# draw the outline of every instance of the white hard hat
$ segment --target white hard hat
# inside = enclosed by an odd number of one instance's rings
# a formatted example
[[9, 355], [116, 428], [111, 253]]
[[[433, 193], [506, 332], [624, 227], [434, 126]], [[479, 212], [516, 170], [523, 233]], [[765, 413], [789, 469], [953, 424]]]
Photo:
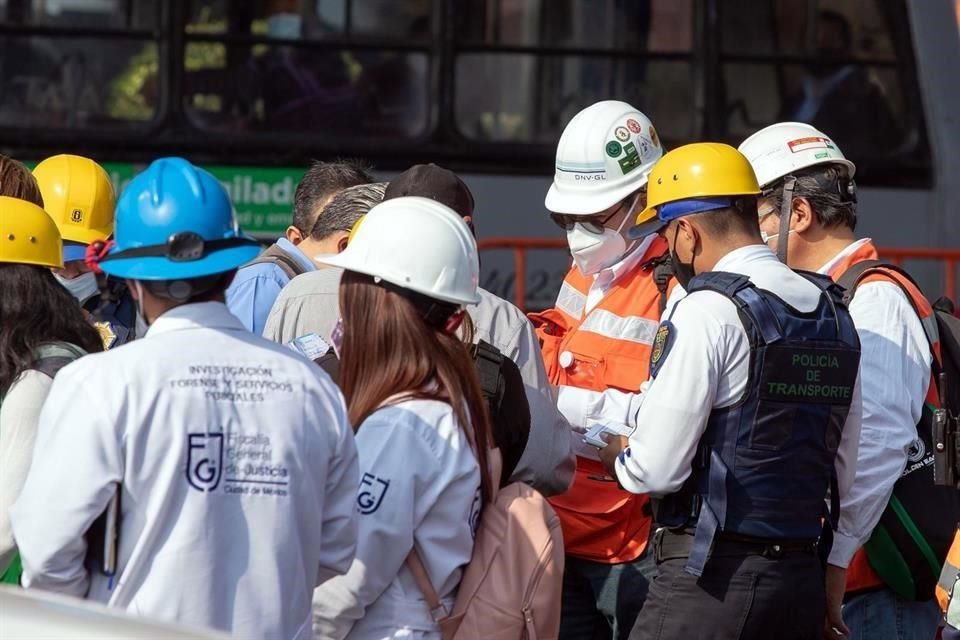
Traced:
[[347, 247], [342, 253], [332, 256], [317, 256], [318, 262], [382, 279], [397, 286], [443, 301], [458, 304], [478, 304], [479, 262], [476, 243], [464, 220], [450, 208], [429, 198], [406, 196], [388, 200], [374, 206], [362, 220]]
[[646, 116], [628, 103], [613, 100], [598, 102], [581, 111], [568, 123], [561, 136], [557, 147], [555, 177], [545, 200], [545, 206], [551, 212], [572, 215], [590, 215], [602, 212], [645, 185], [652, 167], [663, 154], [662, 146], [653, 125]]
[[835, 163], [846, 167], [850, 178], [854, 176], [856, 166], [852, 161], [847, 160], [835, 142], [825, 134], [809, 124], [793, 122], [781, 122], [766, 127], [747, 138], [739, 147], [739, 151], [748, 158], [762, 188], [798, 170], [822, 164]]

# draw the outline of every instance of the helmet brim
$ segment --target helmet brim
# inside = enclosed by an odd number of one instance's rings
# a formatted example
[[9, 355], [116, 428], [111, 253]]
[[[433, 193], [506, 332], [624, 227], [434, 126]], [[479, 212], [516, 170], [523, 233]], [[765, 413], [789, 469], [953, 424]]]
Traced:
[[315, 262], [328, 266], [335, 267], [374, 277], [380, 278], [396, 286], [420, 293], [431, 298], [455, 304], [466, 305], [480, 304], [481, 299], [478, 293], [471, 297], [445, 296], [434, 291], [419, 287], [409, 282], [402, 281], [401, 277], [392, 277], [378, 272], [370, 267], [369, 263], [362, 261], [351, 255], [349, 249], [335, 255], [321, 255], [314, 258]]
[[100, 265], [101, 269], [109, 275], [119, 278], [148, 281], [162, 281], [198, 278], [227, 272], [240, 267], [256, 258], [261, 253], [261, 246], [254, 244], [250, 244], [223, 249], [211, 253], [198, 260], [177, 262], [161, 256], [153, 257], [136, 257], [104, 261]]
[[72, 243], [68, 241], [64, 241], [63, 248], [63, 262], [70, 262], [84, 260], [86, 256], [87, 246], [86, 244]]
[[647, 183], [646, 176], [642, 181], [625, 185], [601, 194], [591, 193], [579, 193], [557, 188], [556, 183], [551, 184], [545, 199], [545, 206], [548, 211], [559, 214], [588, 216], [597, 214], [605, 211], [644, 187]]

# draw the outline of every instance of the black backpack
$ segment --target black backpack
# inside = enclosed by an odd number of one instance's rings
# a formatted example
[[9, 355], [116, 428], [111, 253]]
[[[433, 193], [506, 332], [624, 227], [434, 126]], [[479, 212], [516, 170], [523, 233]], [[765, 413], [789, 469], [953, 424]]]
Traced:
[[[513, 360], [503, 354], [495, 347], [481, 340], [471, 350], [483, 394], [488, 405], [494, 441], [499, 448], [502, 458], [501, 487], [506, 485], [516, 468], [528, 442], [531, 422], [530, 412], [524, 384], [518, 367]], [[334, 381], [338, 383], [339, 361], [332, 348], [314, 360]]]
[[[935, 322], [923, 323], [929, 344], [940, 341], [941, 359], [933, 358], [932, 371], [940, 392], [941, 408], [932, 407], [925, 403], [917, 428], [918, 438], [911, 450], [906, 468], [894, 487], [893, 495], [877, 526], [864, 546], [871, 566], [890, 588], [906, 599], [923, 601], [932, 598], [939, 574], [960, 520], [960, 491], [956, 482], [956, 435], [960, 410], [960, 319], [953, 315], [953, 302], [943, 297], [933, 304]], [[853, 299], [858, 284], [868, 275], [895, 272], [921, 290], [909, 275], [899, 267], [873, 260], [856, 263], [837, 282], [847, 290], [844, 299], [847, 304]], [[899, 281], [888, 275], [888, 280], [901, 287], [919, 317], [920, 312], [907, 288]]]
[[506, 485], [516, 468], [528, 442], [531, 425], [531, 417], [524, 384], [518, 367], [514, 361], [500, 352], [497, 348], [481, 339], [473, 348], [472, 353], [483, 393], [488, 405], [494, 441], [500, 450], [502, 460], [501, 487]]

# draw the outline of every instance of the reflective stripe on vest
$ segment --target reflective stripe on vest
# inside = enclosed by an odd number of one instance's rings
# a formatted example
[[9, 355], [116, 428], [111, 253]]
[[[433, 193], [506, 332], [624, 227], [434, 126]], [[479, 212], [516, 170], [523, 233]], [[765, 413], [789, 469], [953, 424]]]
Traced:
[[[574, 267], [567, 275], [558, 297], [556, 308], [532, 318], [536, 324], [538, 319], [553, 323], [561, 333], [556, 336], [538, 328], [550, 383], [559, 386], [569, 386], [599, 392], [612, 388], [635, 394], [647, 379], [651, 346], [659, 321], [659, 293], [651, 270], [644, 271], [644, 263], [666, 252], [666, 242], [659, 238], [653, 242], [637, 265], [622, 275], [599, 303], [584, 316], [587, 297], [594, 278], [584, 276]], [[597, 460], [578, 456], [574, 482], [568, 493], [549, 499], [562, 524], [566, 552], [571, 555], [603, 563], [619, 563], [634, 560], [645, 551], [651, 527], [647, 495], [635, 495], [618, 488], [617, 483], [609, 478]]]
[[593, 332], [608, 338], [633, 342], [651, 346], [659, 324], [658, 320], [635, 316], [622, 317], [610, 311], [603, 309], [594, 309], [579, 327], [581, 331]]
[[581, 318], [586, 304], [586, 295], [577, 290], [565, 280], [562, 285], [557, 300], [556, 307], [572, 318]]
[[[930, 346], [934, 357], [939, 361], [941, 357], [938, 329], [933, 309], [924, 295], [912, 283], [893, 272], [888, 271], [883, 273], [870, 273], [861, 280], [859, 285], [874, 282], [889, 282], [893, 279], [901, 284], [903, 290], [907, 292], [915, 308], [920, 310], [919, 317], [928, 336], [936, 336], [936, 341]], [[865, 550], [861, 548], [857, 551], [848, 567], [846, 593], [855, 593], [884, 587], [884, 582], [869, 563]], [[832, 268], [829, 275], [835, 280], [839, 280], [848, 269], [859, 262], [878, 259], [878, 253], [872, 242], [866, 242]], [[935, 407], [940, 407], [939, 395], [932, 373], [924, 401]]]

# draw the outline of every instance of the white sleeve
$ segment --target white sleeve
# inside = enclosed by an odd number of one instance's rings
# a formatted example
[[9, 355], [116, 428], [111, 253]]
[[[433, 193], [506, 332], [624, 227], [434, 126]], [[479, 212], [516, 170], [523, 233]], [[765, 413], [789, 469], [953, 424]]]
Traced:
[[8, 513], [10, 507], [19, 495], [27, 476], [34, 448], [40, 411], [52, 383], [52, 378], [38, 371], [28, 370], [21, 375], [8, 390], [0, 409], [0, 575], [4, 572], [14, 556], [16, 549]]
[[60, 592], [83, 597], [89, 586], [89, 576], [83, 564], [87, 547], [84, 535], [96, 518], [102, 514], [114, 492], [114, 484], [121, 482], [123, 475], [122, 437], [115, 426], [124, 423], [121, 416], [103, 406], [103, 396], [89, 391], [88, 370], [79, 361], [59, 372], [40, 415], [35, 452], [23, 491], [9, 512], [22, 561], [24, 586]]
[[355, 623], [396, 577], [413, 547], [414, 531], [433, 501], [424, 495], [440, 491], [444, 488], [436, 486], [440, 473], [439, 461], [430, 447], [410, 423], [410, 412], [401, 410], [383, 409], [367, 419], [357, 433], [357, 446], [359, 451], [360, 483], [355, 500], [360, 513], [356, 557], [346, 575], [333, 577], [315, 590], [313, 602], [314, 637], [335, 639], [344, 638]]
[[637, 413], [644, 399], [644, 393], [633, 393], [612, 389], [597, 391], [562, 384], [558, 389], [558, 406], [565, 419], [572, 425], [586, 429], [591, 422], [606, 422], [634, 426], [633, 418]]
[[[878, 522], [906, 465], [908, 448], [917, 437], [916, 425], [919, 421], [930, 377], [932, 356], [921, 322], [906, 296], [896, 284], [888, 282], [870, 282], [859, 287], [850, 308], [861, 342], [861, 361], [859, 382], [862, 392], [862, 419], [859, 426], [859, 452], [853, 447], [845, 455], [856, 462], [842, 464], [843, 440], [838, 455], [838, 475], [842, 467], [850, 477], [844, 488], [844, 477], [839, 477], [841, 504], [840, 521], [828, 562], [836, 566], [847, 567], [854, 554], [867, 540]], [[847, 439], [855, 411], [851, 405], [851, 417], [842, 436]]]
[[693, 459], [717, 396], [718, 380], [728, 374], [724, 367], [736, 361], [726, 355], [734, 350], [749, 352], [746, 336], [742, 328], [721, 324], [709, 314], [701, 312], [698, 306], [689, 304], [678, 307], [671, 319], [672, 327], [657, 375], [650, 384], [635, 420], [636, 428], [629, 439], [629, 444], [615, 464], [617, 477], [624, 488], [633, 493], [661, 496], [678, 491], [691, 472]]
[[570, 427], [557, 407], [546, 372], [542, 355], [533, 325], [525, 318], [521, 318], [522, 322], [520, 329], [512, 342], [514, 347], [508, 355], [517, 364], [524, 382], [531, 418], [530, 434], [527, 445], [510, 480], [526, 482], [547, 496], [563, 493], [568, 489], [573, 478], [575, 460], [570, 444]]
[[357, 450], [353, 431], [347, 416], [347, 411], [342, 395], [336, 390], [330, 395], [337, 400], [333, 404], [334, 415], [326, 411], [319, 412], [314, 424], [327, 425], [331, 417], [336, 421], [329, 428], [329, 432], [334, 440], [327, 451], [332, 452], [325, 476], [314, 477], [314, 481], [324, 497], [321, 534], [321, 554], [316, 585], [320, 585], [334, 576], [345, 574], [352, 563], [356, 549], [357, 530], [356, 495], [359, 479]]

